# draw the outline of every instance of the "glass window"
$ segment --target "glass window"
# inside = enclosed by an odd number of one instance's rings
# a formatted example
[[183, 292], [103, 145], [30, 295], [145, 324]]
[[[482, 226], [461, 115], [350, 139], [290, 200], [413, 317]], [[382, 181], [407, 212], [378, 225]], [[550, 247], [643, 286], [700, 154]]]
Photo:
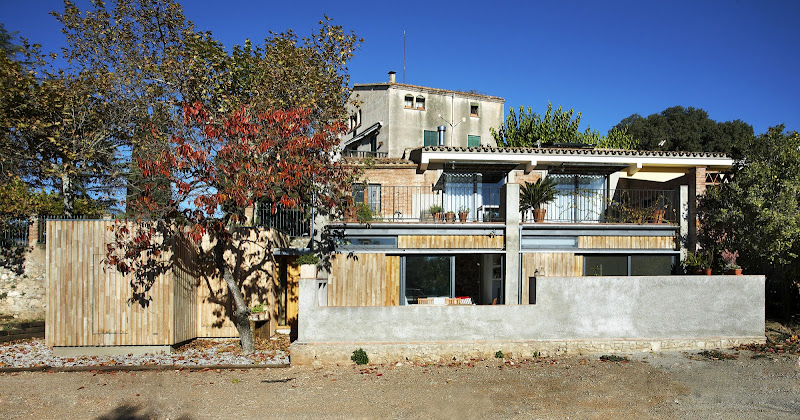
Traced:
[[424, 110], [425, 108], [425, 101], [424, 97], [418, 96], [416, 99], [416, 108], [419, 110]]
[[586, 255], [584, 258], [584, 276], [628, 276], [628, 259], [626, 255]]
[[405, 298], [409, 304], [416, 304], [418, 298], [443, 297], [451, 297], [451, 256], [406, 256], [405, 283]]
[[406, 95], [405, 98], [404, 103], [404, 107], [408, 109], [412, 109], [414, 104], [414, 100], [413, 96], [409, 95]]
[[424, 146], [437, 146], [438, 141], [437, 140], [437, 132], [435, 131], [424, 130]]
[[352, 237], [348, 236], [348, 237], [334, 239], [338, 248], [352, 249], [375, 248], [397, 248], [397, 237], [391, 236], [380, 236], [358, 237], [359, 236]]
[[528, 237], [522, 237], [520, 241], [520, 245], [522, 249], [572, 249], [577, 248], [578, 241], [577, 237], [571, 236], [566, 237], [558, 236], [532, 236]]
[[366, 187], [362, 184], [353, 185], [352, 191], [354, 202], [357, 204], [368, 204], [373, 215], [379, 213], [381, 209], [380, 201], [381, 201], [381, 184], [368, 184]]
[[478, 114], [479, 108], [478, 104], [471, 104], [470, 107], [470, 116], [474, 117], [478, 117], [479, 116]]
[[631, 255], [631, 276], [655, 276], [670, 275], [673, 271], [674, 257], [670, 255]]

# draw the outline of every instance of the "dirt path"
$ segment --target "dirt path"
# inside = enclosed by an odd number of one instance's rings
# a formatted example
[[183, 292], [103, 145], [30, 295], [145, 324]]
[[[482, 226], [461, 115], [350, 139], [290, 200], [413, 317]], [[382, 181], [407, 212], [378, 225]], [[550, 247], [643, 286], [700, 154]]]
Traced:
[[329, 368], [298, 368], [215, 372], [57, 373], [25, 373], [0, 375], [0, 418], [143, 418], [195, 419], [243, 417], [248, 418], [322, 417], [327, 418], [441, 418], [445, 417], [488, 418], [670, 418], [681, 417], [704, 418], [798, 418], [800, 414], [800, 368], [795, 357], [750, 359], [744, 351], [738, 360], [723, 361], [691, 360], [680, 354], [663, 354], [627, 363], [601, 362], [596, 357], [544, 359], [508, 365], [495, 360], [476, 362], [474, 366], [371, 366], [363, 370], [352, 366]]

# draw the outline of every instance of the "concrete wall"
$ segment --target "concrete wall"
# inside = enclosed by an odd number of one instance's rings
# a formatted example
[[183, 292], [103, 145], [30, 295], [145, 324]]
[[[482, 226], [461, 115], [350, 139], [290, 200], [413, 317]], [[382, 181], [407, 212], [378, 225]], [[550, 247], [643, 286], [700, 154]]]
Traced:
[[661, 277], [544, 277], [537, 280], [537, 303], [533, 305], [356, 307], [315, 307], [315, 282], [301, 280], [298, 347], [307, 349], [316, 345], [343, 345], [350, 349], [354, 344], [442, 343], [506, 343], [585, 340], [611, 343], [620, 340], [634, 340], [663, 343], [678, 340], [688, 343], [685, 347], [704, 347], [693, 343], [724, 339], [739, 342], [761, 342], [764, 335], [764, 276], [665, 276]]
[[[351, 97], [357, 104], [348, 106], [348, 114], [359, 120], [359, 127], [344, 136], [343, 141], [350, 139], [379, 120], [384, 124], [377, 138], [379, 152], [388, 152], [389, 157], [403, 158], [405, 150], [423, 146], [423, 130], [436, 131], [438, 126], [447, 126], [446, 146], [468, 147], [468, 135], [480, 136], [481, 144], [495, 146], [496, 143], [490, 133], [490, 128], [497, 128], [502, 124], [504, 116], [504, 101], [500, 98], [462, 92], [456, 92], [396, 83], [388, 84], [355, 85]], [[404, 108], [405, 95], [412, 95], [415, 100], [419, 97], [425, 98], [425, 110]], [[473, 103], [478, 105], [478, 116], [470, 116], [470, 107]], [[358, 150], [368, 150], [367, 141]], [[455, 124], [455, 128], [451, 127], [448, 123]]]

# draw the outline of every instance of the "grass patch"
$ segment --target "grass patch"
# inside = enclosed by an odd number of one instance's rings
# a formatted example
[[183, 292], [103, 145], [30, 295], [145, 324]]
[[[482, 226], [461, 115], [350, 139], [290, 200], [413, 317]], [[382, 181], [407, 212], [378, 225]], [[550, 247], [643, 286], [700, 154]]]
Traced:
[[630, 362], [630, 359], [624, 356], [610, 355], [603, 355], [599, 357], [601, 361], [622, 362]]
[[733, 360], [738, 359], [738, 356], [720, 351], [721, 350], [706, 350], [697, 354], [711, 360]]

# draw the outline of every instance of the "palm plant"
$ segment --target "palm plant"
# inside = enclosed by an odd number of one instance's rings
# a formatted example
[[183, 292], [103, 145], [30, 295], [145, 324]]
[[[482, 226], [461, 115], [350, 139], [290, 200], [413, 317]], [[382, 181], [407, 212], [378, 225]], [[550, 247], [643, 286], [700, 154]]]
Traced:
[[555, 200], [557, 192], [555, 181], [551, 178], [541, 178], [533, 183], [526, 183], [520, 187], [520, 209], [523, 211], [527, 211], [531, 209], [540, 209], [544, 205]]

